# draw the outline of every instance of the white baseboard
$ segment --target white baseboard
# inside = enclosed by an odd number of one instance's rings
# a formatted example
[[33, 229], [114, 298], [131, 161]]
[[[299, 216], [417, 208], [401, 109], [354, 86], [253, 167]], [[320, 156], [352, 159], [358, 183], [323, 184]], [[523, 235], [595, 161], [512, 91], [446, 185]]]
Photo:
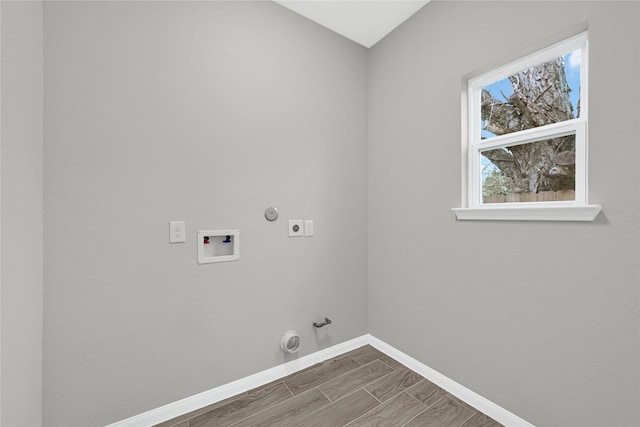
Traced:
[[396, 360], [425, 378], [471, 406], [502, 424], [509, 427], [534, 427], [533, 425], [460, 384], [413, 358], [371, 335], [366, 335], [368, 343], [372, 346]]
[[365, 335], [333, 346], [249, 376], [163, 406], [106, 426], [109, 427], [148, 427], [174, 418], [266, 384], [283, 377], [289, 375], [318, 363], [368, 344], [368, 336]]
[[163, 406], [121, 421], [111, 424], [106, 427], [145, 427], [154, 425], [193, 411], [266, 384], [318, 363], [367, 344], [372, 346], [401, 363], [458, 398], [506, 426], [512, 427], [534, 427], [533, 425], [436, 371], [422, 363], [369, 334], [362, 336], [269, 369], [178, 401]]

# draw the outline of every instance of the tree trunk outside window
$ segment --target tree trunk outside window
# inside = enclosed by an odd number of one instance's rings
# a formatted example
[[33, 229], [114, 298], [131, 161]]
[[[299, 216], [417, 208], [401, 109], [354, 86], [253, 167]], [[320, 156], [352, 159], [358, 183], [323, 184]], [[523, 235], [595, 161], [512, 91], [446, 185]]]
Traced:
[[[504, 102], [497, 100], [486, 90], [482, 88], [481, 99], [481, 115], [484, 125], [484, 129], [496, 135], [501, 135], [573, 119], [574, 115], [569, 95], [570, 89], [566, 79], [564, 58], [560, 58], [525, 70], [508, 77], [514, 93]], [[481, 153], [505, 175], [513, 180], [513, 193], [536, 193], [542, 191], [575, 190], [575, 163], [575, 140], [574, 134], [562, 137], [500, 149], [488, 150]], [[579, 102], [576, 108], [579, 115]]]

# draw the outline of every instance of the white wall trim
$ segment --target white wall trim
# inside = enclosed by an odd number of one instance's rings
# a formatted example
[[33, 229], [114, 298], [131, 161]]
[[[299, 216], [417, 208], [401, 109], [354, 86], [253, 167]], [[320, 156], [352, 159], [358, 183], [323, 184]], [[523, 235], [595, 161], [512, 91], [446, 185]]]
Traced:
[[106, 427], [134, 427], [151, 426], [185, 414], [276, 380], [323, 361], [367, 344], [372, 346], [396, 360], [463, 401], [508, 427], [534, 427], [533, 425], [436, 371], [424, 364], [369, 334], [362, 336], [252, 375], [178, 401], [166, 405], [112, 424]]
[[366, 335], [368, 343], [372, 346], [396, 360], [458, 398], [504, 425], [511, 427], [534, 427], [532, 424], [501, 407], [467, 388], [408, 355], [398, 350], [386, 343], [370, 335]]
[[134, 427], [151, 426], [171, 419], [258, 387], [311, 366], [315, 364], [368, 344], [368, 336], [364, 335], [288, 362], [212, 389], [160, 407], [118, 422], [109, 425], [108, 427]]
[[594, 221], [602, 209], [601, 205], [582, 205], [550, 206], [541, 204], [546, 202], [540, 202], [538, 203], [519, 203], [501, 204], [497, 203], [493, 206], [484, 205], [483, 207], [473, 208], [452, 208], [458, 220], [508, 220], [531, 221]]

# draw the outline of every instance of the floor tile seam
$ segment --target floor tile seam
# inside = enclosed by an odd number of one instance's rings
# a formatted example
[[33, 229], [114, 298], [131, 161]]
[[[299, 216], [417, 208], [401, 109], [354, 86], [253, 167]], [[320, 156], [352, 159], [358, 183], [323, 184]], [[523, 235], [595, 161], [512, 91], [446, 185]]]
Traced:
[[[420, 376], [422, 379], [408, 387], [394, 394], [390, 397], [384, 401], [380, 402], [383, 403], [397, 397], [398, 396], [402, 393], [419, 383], [427, 379], [423, 378], [425, 377]], [[374, 381], [374, 382], [379, 380], [381, 380], [387, 376], [392, 374], [395, 372], [399, 372], [397, 371], [392, 371], [384, 376]], [[372, 382], [363, 387], [368, 393], [373, 394], [367, 390], [366, 389], [366, 387], [372, 384], [373, 382]], [[408, 368], [407, 369], [408, 371], [416, 373], [414, 371]]]
[[252, 417], [257, 416], [267, 410], [284, 403], [287, 402], [293, 398], [304, 394], [313, 390], [313, 388], [298, 395], [293, 395], [287, 386], [283, 383], [291, 395], [289, 398], [273, 404], [262, 409], [257, 412], [238, 420], [231, 424], [227, 425], [228, 427], [232, 427]]
[[[438, 402], [446, 397], [446, 395], [442, 396], [440, 399], [436, 400], [433, 404], [429, 405], [424, 404], [424, 402], [422, 402], [413, 396], [409, 395], [412, 397], [422, 403], [425, 407], [420, 413], [416, 414], [416, 415], [401, 426], [398, 427], [403, 427], [407, 425], [413, 421], [415, 419], [429, 410]], [[464, 421], [466, 422], [468, 419]]]
[[[359, 369], [361, 369], [375, 362], [376, 361], [373, 361], [365, 365], [360, 365], [356, 367], [356, 368], [346, 372], [336, 377], [330, 379], [322, 383], [317, 385], [317, 387], [321, 387], [332, 381], [338, 380], [338, 379], [350, 374]], [[359, 363], [358, 362], [352, 359], [355, 363]]]
[[[378, 360], [386, 366], [390, 368], [394, 371], [395, 371], [399, 370], [395, 368], [394, 367], [387, 363], [383, 360], [379, 358], [380, 359], [375, 359]], [[401, 364], [401, 366], [406, 368], [406, 366]], [[407, 369], [409, 369], [408, 367]]]
[[[335, 405], [335, 402], [331, 402], [330, 398], [329, 400], [329, 404], [326, 405], [321, 408], [319, 408], [316, 410], [293, 422], [287, 425], [293, 425], [302, 421], [314, 415], [318, 412], [327, 408], [333, 405]], [[324, 395], [321, 390], [319, 391]], [[348, 396], [352, 394], [351, 392], [350, 394], [346, 396]], [[313, 387], [316, 388], [318, 387]]]
[[[377, 360], [383, 363], [384, 363], [381, 359], [386, 356], [387, 357], [389, 357], [382, 353], [378, 354], [375, 355], [375, 358], [370, 360], [366, 362], [362, 362], [356, 359], [355, 357], [351, 356], [350, 356], [353, 361], [354, 359], [354, 361], [362, 366], [368, 365], [369, 364]], [[385, 365], [387, 365], [386, 362]]]
[[[367, 384], [362, 386], [362, 388], [365, 388], [365, 390], [371, 394], [372, 393], [368, 390], [366, 390], [366, 387], [367, 387], [374, 383], [378, 381], [382, 381], [385, 378], [399, 371], [395, 370], [392, 370], [392, 371], [379, 378], [378, 378], [371, 382]], [[397, 394], [393, 396], [393, 397], [397, 396]], [[404, 391], [403, 389], [401, 392]]]
[[[366, 347], [366, 345], [353, 350], [352, 350], [342, 354], [343, 356], [347, 355], [358, 364], [363, 365], [353, 356], [355, 355], [364, 348]], [[366, 353], [366, 352], [371, 350], [367, 349], [363, 351], [362, 352], [362, 353]], [[339, 354], [338, 358], [340, 356]]]
[[[493, 424], [503, 427], [506, 427], [487, 415], [479, 411], [475, 411], [481, 415], [497, 424]], [[462, 427], [472, 419], [476, 414], [475, 412], [473, 415], [462, 423], [461, 426]], [[480, 420], [480, 424], [474, 424], [469, 426], [473, 427], [474, 425], [478, 425], [482, 426], [487, 425]]]
[[189, 427], [191, 419], [198, 417], [207, 413], [218, 409], [236, 401], [243, 398], [248, 396], [248, 392], [243, 392], [236, 395], [230, 397], [222, 400], [230, 400], [223, 405], [215, 406], [207, 410], [203, 410], [208, 406], [212, 406], [220, 402], [213, 403], [186, 413], [175, 417], [172, 419], [166, 421], [170, 421], [174, 419], [182, 419], [167, 427], [174, 427], [186, 421]]
[[[330, 359], [334, 361], [345, 358], [349, 359], [358, 366], [342, 374], [337, 377], [330, 379], [322, 383], [315, 385], [315, 387], [319, 387], [324, 385], [329, 382], [337, 379], [345, 375], [347, 375], [358, 369], [365, 367], [376, 361], [379, 361], [392, 370], [392, 372], [397, 370], [385, 363], [379, 358], [373, 360], [365, 364], [360, 363], [359, 361], [350, 356], [345, 356], [351, 352], [347, 352]], [[315, 366], [307, 368], [289, 375], [280, 379], [285, 385], [289, 391], [296, 395], [290, 387], [286, 384], [287, 380], [300, 373], [309, 372], [315, 369], [330, 365], [331, 364], [324, 364], [321, 362]]]
[[427, 408], [429, 409], [436, 405], [439, 402], [444, 399], [449, 397], [448, 393], [447, 393], [437, 400], [431, 405]]
[[478, 411], [476, 408], [463, 401], [463, 400], [452, 394], [448, 392], [445, 394], [450, 397], [453, 400], [459, 403], [464, 406], [464, 407], [473, 411]]
[[[382, 403], [385, 403], [389, 401], [398, 397], [401, 393], [405, 392], [405, 390], [398, 391], [400, 392], [394, 394], [388, 398], [384, 400], [384, 401], [377, 398], [376, 399]], [[372, 393], [365, 389], [368, 392], [373, 395]]]
[[330, 404], [334, 402], [324, 393], [320, 387], [321, 386], [318, 386], [314, 388], [317, 388], [324, 397], [328, 399], [327, 400], [331, 403]]
[[327, 381], [326, 381], [318, 386], [323, 385], [331, 381], [336, 380], [357, 370], [365, 367], [372, 363], [373, 363], [373, 361], [364, 365], [361, 364], [357, 361], [350, 357], [349, 358], [358, 365], [356, 368], [344, 373], [339, 376]]
[[[311, 366], [292, 373], [282, 378], [281, 377], [281, 381], [285, 382], [294, 378], [297, 376], [312, 372], [312, 371], [320, 369], [325, 368], [336, 362], [341, 359], [339, 355], [338, 357], [331, 358], [323, 362], [317, 363]], [[356, 364], [358, 363], [354, 361]], [[328, 361], [331, 360], [331, 362]]]
[[324, 365], [320, 362], [299, 370], [290, 374], [284, 376], [275, 380], [278, 381], [285, 382], [298, 375], [300, 375], [306, 372], [308, 372], [321, 367]]
[[[426, 407], [426, 404], [425, 407], [421, 412], [417, 414], [409, 420], [400, 426], [398, 427], [403, 427], [407, 425], [413, 421], [415, 419], [427, 411], [428, 411], [429, 407]], [[424, 403], [423, 404], [424, 406]]]
[[[362, 365], [361, 365], [356, 361], [349, 357], [350, 358], [352, 362], [356, 363], [357, 367], [339, 376], [323, 382], [323, 383], [317, 384], [313, 387], [317, 387], [335, 379], [339, 378], [357, 369], [363, 368], [362, 367]], [[286, 384], [286, 380], [283, 380], [283, 382], [291, 392], [295, 395], [295, 391], [294, 393]], [[322, 364], [317, 367], [329, 366], [331, 364], [323, 365]], [[292, 376], [296, 374], [295, 372]], [[306, 389], [305, 392], [307, 391]]]
[[[283, 423], [282, 426], [293, 426], [320, 411], [325, 410], [345, 398], [357, 392], [361, 389], [374, 398], [377, 403], [363, 414], [343, 425], [346, 426], [352, 425], [363, 417], [404, 393], [408, 394], [412, 399], [422, 404], [423, 410], [398, 427], [404, 427], [447, 398], [456, 402], [464, 409], [469, 409], [469, 414], [455, 427], [460, 427], [467, 423], [478, 413], [487, 416], [483, 412], [463, 401], [456, 396], [439, 387], [443, 394], [429, 405], [410, 393], [411, 389], [416, 388], [425, 381], [430, 382], [407, 366], [395, 367], [386, 363], [380, 358], [373, 359], [367, 363], [362, 363], [350, 356], [339, 357], [340, 355], [331, 360], [349, 360], [357, 365], [337, 377], [329, 379], [306, 390], [296, 395], [286, 383], [287, 379], [303, 372], [329, 365], [318, 364], [312, 368], [308, 368], [278, 379], [270, 383], [256, 388], [250, 391], [261, 391], [269, 387], [276, 387], [281, 383], [290, 394], [281, 401], [272, 404], [256, 412], [235, 421], [231, 424], [223, 424], [230, 427], [234, 426], [253, 417], [257, 418], [264, 412], [273, 408], [278, 405], [287, 403], [293, 398], [312, 391], [315, 387], [326, 400], [323, 405], [301, 418]], [[375, 363], [377, 360], [391, 371], [360, 386], [333, 402], [321, 388], [330, 382], [351, 374], [360, 369]], [[378, 381], [384, 381], [385, 378], [394, 373], [401, 372], [405, 369], [416, 374], [421, 378], [418, 382], [396, 393], [382, 401], [372, 394], [367, 388]], [[193, 420], [208, 413], [218, 410], [239, 400], [250, 396], [248, 392], [244, 392], [232, 397], [234, 399], [222, 405], [205, 411], [201, 408], [194, 411], [181, 421], [170, 425], [176, 427], [180, 425], [191, 427]], [[427, 398], [432, 398], [434, 394], [430, 394]]]
[[[428, 411], [433, 407], [439, 402], [449, 396], [449, 394], [447, 393], [437, 400], [432, 404], [427, 406], [427, 405], [422, 402], [421, 403], [426, 406], [425, 409], [401, 426], [398, 427], [403, 427], [407, 425], [413, 421], [416, 418]], [[473, 412], [469, 417], [464, 419], [458, 426], [459, 427], [460, 427], [466, 422], [473, 416]], [[419, 401], [419, 400], [415, 398], [416, 397], [410, 395], [410, 396]]]
[[380, 404], [384, 403], [377, 398], [370, 392], [364, 387], [360, 388], [363, 390], [374, 398]]
[[287, 385], [285, 381], [282, 381], [282, 383], [289, 392], [291, 395], [295, 397], [295, 395], [292, 391]]
[[427, 383], [428, 381], [428, 380], [424, 378], [423, 379], [417, 382], [411, 386], [404, 390], [404, 391], [408, 393], [409, 391], [410, 390], [414, 388], [418, 388], [419, 385], [426, 381]]
[[383, 403], [363, 387], [361, 387], [348, 394], [343, 397], [344, 398], [351, 395], [360, 390], [362, 390], [368, 394], [375, 399], [378, 403], [378, 404], [366, 411], [364, 413], [357, 417], [353, 420], [350, 421], [346, 424], [344, 424], [340, 427], [346, 427], [352, 424], [369, 413], [370, 412], [380, 407]]
[[[390, 399], [385, 402], [381, 402], [380, 404], [369, 410], [357, 418], [353, 420], [343, 427], [347, 427], [362, 418], [368, 415], [373, 411], [379, 408], [384, 405], [389, 403], [392, 399]], [[424, 407], [422, 411], [420, 411], [420, 413], [416, 415], [417, 416], [427, 410], [427, 408], [425, 404], [409, 394], [404, 391], [396, 395], [398, 396], [403, 393], [408, 394], [406, 395], [413, 399], [417, 402]], [[413, 418], [412, 419], [416, 417], [411, 417]]]
[[363, 387], [358, 387], [352, 391], [336, 400], [337, 401], [330, 403], [333, 404], [334, 404], [348, 397], [361, 390], [365, 391], [366, 393], [370, 395], [377, 401], [381, 403], [379, 399], [375, 398], [375, 396], [371, 395], [372, 394]]
[[435, 404], [444, 398], [451, 395], [449, 393], [445, 392], [441, 397], [437, 399], [432, 403], [428, 405], [410, 393], [408, 391], [412, 388], [416, 387], [421, 383], [424, 381], [430, 382], [428, 381], [430, 380], [424, 379], [406, 389], [402, 392], [407, 392], [411, 397], [425, 405], [427, 410], [434, 406]]
[[370, 409], [353, 420], [342, 426], [343, 427], [348, 427], [367, 415], [372, 411], [379, 407], [381, 405], [376, 405], [376, 406]]
[[360, 419], [364, 417], [372, 411], [378, 408], [383, 404], [381, 403], [379, 403], [379, 404], [370, 409], [359, 416], [353, 420], [342, 426], [343, 427], [347, 427], [350, 425], [351, 425]]
[[[417, 373], [411, 369], [407, 367], [405, 367], [396, 370], [394, 369], [386, 375], [384, 376], [390, 375], [395, 373], [398, 374], [404, 370], [408, 372], [408, 373], [412, 373], [420, 377], [421, 379], [417, 382], [419, 382], [426, 379], [421, 375]], [[412, 387], [416, 384], [413, 384], [409, 387]], [[385, 377], [380, 377], [383, 378]]]
[[266, 383], [256, 387], [254, 387], [250, 389], [245, 391], [244, 394], [247, 396], [257, 393], [266, 389], [267, 388], [277, 385], [277, 384], [282, 382], [282, 379], [276, 379], [274, 380]]
[[459, 427], [461, 427], [475, 415], [474, 412], [476, 410], [472, 410], [470, 415], [461, 422], [458, 426]]
[[[341, 399], [346, 396], [351, 394], [361, 388], [364, 389], [366, 387], [379, 380], [381, 380], [396, 371], [391, 370], [393, 371], [389, 372], [382, 376], [374, 379], [365, 384], [362, 385], [357, 388], [353, 391], [346, 394], [334, 400], [329, 399], [333, 402], [334, 402]], [[317, 386], [320, 388], [327, 383], [334, 380], [331, 380]], [[371, 394], [368, 390], [364, 390], [366, 391], [370, 394]], [[359, 369], [365, 366], [361, 366]], [[339, 378], [341, 377], [337, 377], [335, 379]]]
[[432, 408], [433, 406], [445, 397], [447, 396], [445, 395], [444, 395], [429, 405], [428, 405], [423, 402], [423, 403], [427, 408], [427, 410]]
[[[249, 415], [247, 415], [235, 421], [234, 421], [230, 424], [225, 424], [220, 427], [232, 427], [250, 418], [255, 416], [272, 407], [276, 405], [287, 401], [296, 396], [291, 396], [286, 399], [274, 404], [272, 404], [253, 413], [249, 409]], [[188, 420], [190, 420], [197, 417], [193, 417]], [[272, 384], [275, 385], [277, 384]], [[204, 414], [199, 414], [202, 415]]]
[[[418, 416], [434, 407], [437, 403], [446, 398], [450, 398], [452, 396], [448, 393], [444, 394], [440, 399], [436, 400], [433, 404], [429, 406], [423, 411], [411, 420], [406, 423], [410, 422]], [[472, 413], [459, 424], [458, 423], [458, 427], [460, 427], [466, 422], [474, 415], [474, 412], [480, 412], [475, 409], [471, 409], [469, 408], [465, 405], [460, 405], [464, 407], [462, 408], [469, 409]]]
[[433, 405], [428, 405], [421, 401], [414, 396], [407, 392], [407, 390], [403, 390], [400, 394], [404, 393], [406, 394], [412, 399], [419, 403], [425, 407], [424, 409], [426, 410], [427, 409]]
[[294, 425], [299, 422], [313, 415], [319, 411], [320, 411], [332, 405], [333, 403], [317, 386], [313, 388], [308, 391], [314, 390], [312, 389], [317, 388], [320, 393], [326, 398], [328, 403], [325, 405], [296, 420], [294, 420], [284, 425], [283, 427]]

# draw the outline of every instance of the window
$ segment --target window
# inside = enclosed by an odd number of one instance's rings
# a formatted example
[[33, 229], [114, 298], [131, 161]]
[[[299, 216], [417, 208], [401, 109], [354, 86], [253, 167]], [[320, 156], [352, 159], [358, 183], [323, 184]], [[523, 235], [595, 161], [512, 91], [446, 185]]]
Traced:
[[588, 43], [586, 32], [495, 70], [468, 80], [466, 121], [467, 127], [463, 150], [467, 178], [465, 208], [454, 210], [459, 219], [501, 219], [594, 220], [601, 207], [587, 205], [587, 133], [588, 99], [587, 75]]

